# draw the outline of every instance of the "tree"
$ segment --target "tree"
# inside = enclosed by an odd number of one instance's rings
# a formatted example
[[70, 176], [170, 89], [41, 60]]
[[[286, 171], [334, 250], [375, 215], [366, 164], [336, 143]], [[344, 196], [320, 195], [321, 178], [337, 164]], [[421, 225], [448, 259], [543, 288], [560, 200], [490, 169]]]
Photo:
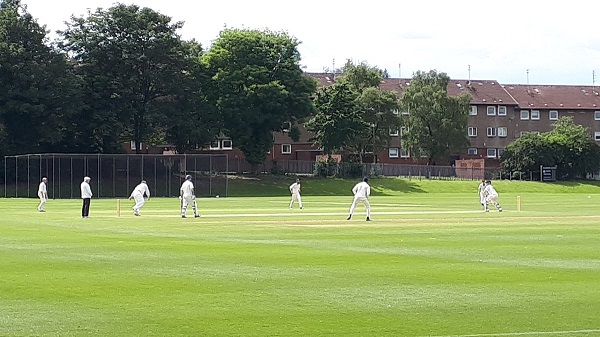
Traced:
[[2, 0], [0, 4], [0, 126], [0, 141], [5, 154], [24, 153], [36, 153], [52, 151], [60, 148], [60, 144], [65, 138], [65, 132], [72, 113], [80, 101], [76, 89], [76, 80], [64, 56], [47, 44], [45, 28], [39, 25], [27, 11], [26, 7], [21, 4], [20, 0]]
[[227, 29], [222, 31], [207, 53], [203, 55], [203, 60], [211, 77], [214, 88], [212, 99], [223, 122], [223, 132], [232, 139], [233, 143], [242, 150], [247, 160], [255, 169], [265, 158], [273, 143], [273, 131], [282, 131], [284, 123], [289, 122], [293, 125], [296, 121], [309, 115], [314, 111], [311, 98], [316, 89], [316, 82], [304, 74], [299, 66], [300, 56], [297, 49], [299, 42], [294, 38], [283, 32], [234, 29]]
[[525, 135], [508, 145], [502, 157], [502, 168], [509, 171], [539, 172], [540, 166], [557, 166], [557, 176], [561, 179], [586, 178], [586, 174], [600, 171], [600, 147], [590, 136], [586, 128], [580, 125], [574, 125], [572, 117], [562, 117], [553, 124], [553, 130], [540, 135], [532, 134]]
[[156, 135], [167, 117], [164, 113], [172, 109], [172, 104], [178, 103], [181, 96], [190, 91], [184, 86], [189, 82], [187, 78], [189, 62], [189, 51], [176, 32], [183, 26], [181, 22], [171, 23], [171, 18], [149, 9], [131, 5], [118, 4], [106, 10], [98, 9], [93, 13], [88, 11], [87, 17], [72, 17], [65, 31], [60, 32], [64, 40], [61, 45], [78, 64], [78, 68], [85, 80], [88, 103], [77, 122], [84, 131], [83, 138], [90, 134], [91, 145], [96, 147], [98, 151], [105, 152], [118, 150], [120, 141], [134, 140], [138, 154], [141, 149], [140, 143], [161, 135]]
[[357, 137], [363, 130], [368, 129], [369, 125], [364, 121], [356, 102], [358, 98], [358, 93], [352, 89], [348, 83], [341, 83], [328, 87], [322, 88], [317, 94], [315, 101], [316, 112], [307, 124], [308, 130], [314, 133], [314, 141], [318, 146], [322, 148], [324, 153], [329, 155], [344, 149], [350, 141]]
[[586, 128], [580, 125], [574, 125], [572, 117], [562, 117], [553, 124], [553, 130], [542, 135], [549, 145], [551, 149], [557, 168], [557, 174], [564, 179], [585, 178], [587, 173], [597, 172], [600, 168], [600, 147], [590, 136]]
[[318, 96], [316, 103], [317, 112], [309, 124], [311, 129], [316, 135], [317, 144], [330, 144], [325, 146], [328, 150], [345, 151], [358, 156], [362, 163], [366, 152], [377, 153], [387, 146], [390, 140], [390, 131], [400, 127], [400, 121], [393, 111], [398, 109], [398, 101], [395, 92], [385, 92], [378, 89], [382, 79], [382, 71], [375, 67], [371, 67], [364, 63], [355, 65], [348, 61], [344, 67], [337, 83], [330, 87], [320, 90], [324, 95]]
[[546, 138], [538, 134], [529, 133], [512, 142], [506, 147], [501, 159], [501, 165], [504, 170], [510, 172], [521, 172], [526, 173], [539, 172], [540, 165], [549, 166], [553, 166], [555, 163], [551, 148]]
[[409, 149], [414, 153], [421, 153], [427, 156], [429, 164], [447, 161], [450, 154], [457, 153], [466, 149], [469, 145], [469, 140], [465, 131], [467, 127], [470, 96], [465, 94], [455, 97], [448, 96], [447, 88], [450, 78], [445, 74], [433, 70], [428, 72], [417, 71], [407, 88], [403, 92], [401, 100], [401, 107], [410, 113], [402, 120], [405, 131], [402, 136], [403, 147]]

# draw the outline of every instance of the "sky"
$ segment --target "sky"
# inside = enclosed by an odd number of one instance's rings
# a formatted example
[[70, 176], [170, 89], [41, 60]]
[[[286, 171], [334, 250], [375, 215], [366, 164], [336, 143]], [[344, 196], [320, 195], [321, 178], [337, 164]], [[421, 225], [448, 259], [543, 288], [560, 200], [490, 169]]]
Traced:
[[[388, 0], [351, 1], [333, 0], [211, 0], [121, 0], [120, 3], [148, 7], [185, 24], [179, 33], [186, 40], [196, 39], [206, 51], [224, 28], [268, 29], [274, 31], [285, 31], [300, 41], [301, 64], [306, 72], [321, 72], [325, 69], [339, 68], [349, 59], [356, 63], [362, 62], [387, 70], [391, 77], [409, 78], [417, 71], [435, 70], [446, 73], [453, 79], [496, 80], [502, 84], [579, 85], [600, 85], [600, 1], [590, 0], [551, 1], [529, 0], [430, 0], [426, 1]], [[85, 16], [88, 9], [109, 8], [117, 2], [113, 0], [21, 0], [30, 14], [51, 32], [62, 29], [71, 16]]]

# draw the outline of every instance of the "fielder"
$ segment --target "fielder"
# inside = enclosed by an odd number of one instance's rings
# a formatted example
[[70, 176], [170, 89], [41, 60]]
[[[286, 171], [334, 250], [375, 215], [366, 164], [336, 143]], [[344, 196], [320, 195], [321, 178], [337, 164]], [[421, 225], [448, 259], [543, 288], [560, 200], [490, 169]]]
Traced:
[[193, 205], [194, 217], [197, 218], [201, 216], [198, 213], [197, 207], [196, 198], [194, 194], [194, 186], [191, 180], [192, 180], [191, 175], [186, 175], [185, 180], [181, 186], [180, 190], [181, 210], [181, 217], [186, 219], [188, 205], [191, 204]]
[[146, 201], [150, 198], [150, 193], [149, 189], [145, 180], [142, 180], [141, 183], [136, 186], [130, 195], [129, 200], [134, 199], [136, 203], [133, 207], [133, 211], [135, 216], [140, 216], [139, 210], [145, 205]]
[[502, 212], [502, 208], [500, 204], [498, 202], [498, 196], [499, 196], [497, 192], [493, 186], [490, 180], [485, 181], [485, 187], [484, 191], [485, 197], [484, 211], [489, 213], [489, 209], [488, 205], [489, 203], [493, 203], [499, 212]]
[[38, 212], [45, 212], [44, 207], [46, 202], [48, 198], [47, 187], [47, 178], [43, 177], [39, 185], [38, 190], [38, 196], [40, 199], [40, 203], [38, 207], [37, 208]]
[[295, 201], [297, 201], [301, 210], [303, 207], [301, 196], [300, 193], [301, 187], [301, 183], [300, 179], [296, 179], [296, 182], [289, 186], [289, 189], [291, 193], [291, 201], [289, 207], [291, 210], [293, 207], [293, 205]]
[[370, 187], [368, 183], [368, 177], [364, 177], [362, 182], [356, 184], [352, 190], [354, 195], [354, 199], [351, 205], [349, 213], [347, 220], [351, 220], [351, 218], [357, 203], [361, 202], [365, 205], [366, 211], [366, 221], [371, 221], [370, 216], [370, 210], [371, 212], [370, 204], [368, 198], [370, 195]]
[[484, 211], [485, 209], [485, 202], [486, 204], [484, 191], [485, 187], [485, 178], [484, 180], [483, 178], [478, 187], [478, 193], [481, 205], [484, 206]]

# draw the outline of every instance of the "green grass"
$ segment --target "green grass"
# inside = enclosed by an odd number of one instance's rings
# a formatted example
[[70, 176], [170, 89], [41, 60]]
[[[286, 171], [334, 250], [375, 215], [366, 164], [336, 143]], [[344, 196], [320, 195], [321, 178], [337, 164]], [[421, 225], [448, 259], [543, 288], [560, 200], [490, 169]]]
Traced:
[[[353, 181], [322, 182], [323, 193], [310, 193], [319, 180], [306, 179], [304, 189], [305, 210], [288, 209], [289, 196], [199, 199], [202, 218], [180, 219], [177, 199], [150, 199], [139, 218], [131, 215], [129, 201], [121, 200], [122, 216], [116, 217], [116, 200], [92, 200], [90, 219], [80, 219], [80, 200], [49, 200], [46, 213], [37, 213], [35, 199], [0, 199], [0, 336], [469, 336], [600, 336], [600, 248], [600, 217], [597, 212], [600, 196], [596, 186], [507, 182], [495, 182], [505, 212], [481, 213], [476, 192], [476, 182], [446, 182], [373, 179], [373, 221], [364, 222], [364, 208], [359, 205], [352, 221], [345, 220], [351, 198], [347, 193]], [[522, 197], [522, 211], [516, 211], [516, 195]], [[329, 195], [339, 184], [341, 195]], [[285, 188], [289, 178], [278, 182]], [[409, 187], [401, 191], [393, 186]]]

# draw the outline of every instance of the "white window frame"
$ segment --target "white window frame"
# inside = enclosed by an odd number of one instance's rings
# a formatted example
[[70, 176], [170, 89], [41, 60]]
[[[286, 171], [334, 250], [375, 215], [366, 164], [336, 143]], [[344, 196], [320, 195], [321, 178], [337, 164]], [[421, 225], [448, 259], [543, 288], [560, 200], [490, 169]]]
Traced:
[[477, 155], [478, 153], [478, 149], [476, 148], [468, 148], [467, 154], [470, 155]]
[[231, 150], [233, 149], [232, 140], [230, 139], [225, 139], [221, 140], [221, 149], [226, 150]]
[[470, 108], [469, 115], [474, 116], [478, 115], [477, 114], [477, 106], [475, 105], [471, 105]]
[[497, 130], [497, 136], [500, 137], [507, 137], [507, 133], [508, 133], [507, 127], [498, 127]]
[[409, 115], [409, 112], [407, 111], [403, 111], [402, 110], [401, 115]]
[[489, 158], [496, 158], [497, 156], [497, 149], [495, 148], [487, 148], [486, 152], [486, 156]]
[[395, 127], [396, 128], [390, 128], [389, 131], [389, 135], [392, 136], [399, 136], [399, 128]]
[[600, 111], [594, 111], [594, 120], [600, 120]]
[[209, 150], [220, 150], [220, 148], [221, 142], [217, 139], [212, 141], [209, 146]]
[[559, 118], [559, 114], [558, 110], [550, 110], [549, 113], [549, 120], [558, 120]]
[[292, 145], [290, 144], [282, 144], [281, 147], [281, 153], [284, 154], [291, 154], [292, 152]]
[[531, 132], [527, 131], [520, 131], [520, 137], [524, 137], [523, 136], [528, 134]]
[[496, 152], [498, 158], [501, 158], [504, 152], [504, 148], [498, 148]]
[[397, 148], [389, 148], [388, 150], [388, 154], [389, 158], [398, 158], [399, 156], [399, 149]]
[[529, 120], [529, 110], [521, 110], [520, 113], [520, 119], [523, 120]]
[[594, 140], [596, 141], [600, 141], [600, 132], [595, 132], [594, 135]]
[[477, 128], [475, 127], [468, 127], [468, 136], [471, 137], [477, 137]]
[[[131, 140], [133, 141], [130, 141], [130, 149], [133, 150], [137, 150], [135, 142], [135, 140]], [[140, 150], [143, 149], [143, 145], [144, 144], [140, 143]]]
[[487, 133], [486, 131], [487, 137], [496, 137], [497, 135], [497, 131], [495, 127], [487, 127]]
[[531, 110], [530, 115], [530, 119], [533, 120], [539, 120], [540, 118], [540, 111], [538, 110]]
[[399, 110], [397, 109], [392, 109], [392, 113], [395, 115], [399, 115]]
[[289, 122], [284, 122], [282, 126], [282, 132], [286, 133], [289, 132], [290, 132], [291, 126], [291, 122], [287, 121]]
[[506, 116], [507, 114], [507, 107], [505, 106], [498, 106], [498, 108], [497, 115], [500, 116]]
[[496, 114], [496, 106], [487, 106], [486, 108], [486, 112], [487, 116], [495, 116]]
[[409, 153], [408, 149], [402, 148], [400, 150], [400, 157], [403, 158], [409, 158], [410, 156], [410, 151]]

